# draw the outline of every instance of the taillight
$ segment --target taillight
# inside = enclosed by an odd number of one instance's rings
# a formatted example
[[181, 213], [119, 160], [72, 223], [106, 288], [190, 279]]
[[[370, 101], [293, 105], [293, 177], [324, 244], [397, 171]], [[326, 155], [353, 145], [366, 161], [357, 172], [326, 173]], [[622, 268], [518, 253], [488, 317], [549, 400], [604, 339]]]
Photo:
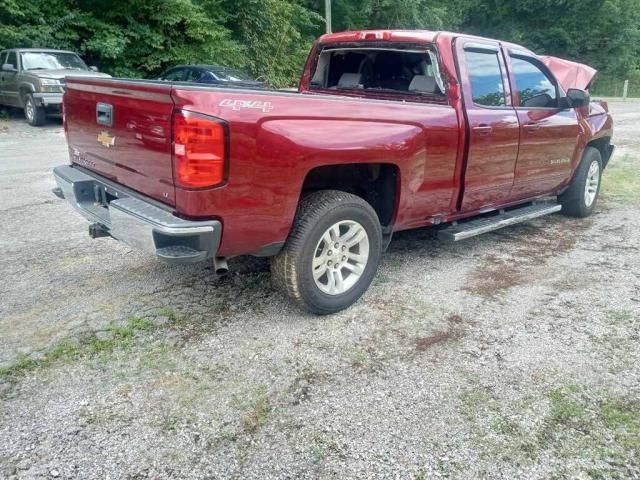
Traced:
[[203, 188], [216, 186], [221, 184], [225, 181], [226, 159], [226, 144], [225, 125], [215, 118], [186, 111], [177, 111], [173, 118], [173, 137], [174, 175], [176, 185], [187, 188]]

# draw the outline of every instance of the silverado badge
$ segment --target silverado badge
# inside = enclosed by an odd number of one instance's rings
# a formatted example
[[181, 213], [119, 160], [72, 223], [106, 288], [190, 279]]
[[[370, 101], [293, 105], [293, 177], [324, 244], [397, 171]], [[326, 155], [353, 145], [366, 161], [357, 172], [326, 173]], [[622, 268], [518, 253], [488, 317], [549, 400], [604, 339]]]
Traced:
[[115, 137], [111, 135], [106, 131], [102, 131], [97, 137], [98, 142], [102, 144], [104, 146], [108, 148], [114, 146], [115, 146]]

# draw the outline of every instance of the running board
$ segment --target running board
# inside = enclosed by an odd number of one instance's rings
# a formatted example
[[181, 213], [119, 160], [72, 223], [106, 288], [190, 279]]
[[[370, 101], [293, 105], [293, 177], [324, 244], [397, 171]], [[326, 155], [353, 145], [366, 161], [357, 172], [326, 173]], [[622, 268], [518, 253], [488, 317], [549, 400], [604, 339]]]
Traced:
[[545, 203], [540, 203], [507, 211], [494, 216], [476, 219], [470, 221], [452, 225], [438, 232], [438, 238], [443, 241], [452, 242], [458, 241], [496, 230], [560, 211], [563, 207], [559, 204]]

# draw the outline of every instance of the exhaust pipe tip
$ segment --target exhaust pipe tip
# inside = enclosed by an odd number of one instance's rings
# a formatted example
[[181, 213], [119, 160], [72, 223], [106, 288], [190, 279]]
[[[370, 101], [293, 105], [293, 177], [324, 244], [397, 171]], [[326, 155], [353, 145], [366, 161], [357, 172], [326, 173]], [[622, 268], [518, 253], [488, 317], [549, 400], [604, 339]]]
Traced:
[[213, 261], [215, 273], [220, 276], [223, 276], [228, 274], [229, 270], [227, 260], [225, 257], [214, 257]]

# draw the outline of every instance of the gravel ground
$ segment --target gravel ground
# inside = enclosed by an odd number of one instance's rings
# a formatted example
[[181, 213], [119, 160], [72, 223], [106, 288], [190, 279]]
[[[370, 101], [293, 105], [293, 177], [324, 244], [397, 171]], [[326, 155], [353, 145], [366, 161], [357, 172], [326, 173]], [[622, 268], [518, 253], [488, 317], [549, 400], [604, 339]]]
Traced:
[[44, 129], [29, 128], [16, 113], [0, 123], [0, 299], [0, 478], [137, 479], [212, 478], [497, 478], [501, 479], [640, 478], [640, 182], [639, 103], [613, 103], [618, 151], [605, 175], [603, 196], [594, 215], [585, 221], [553, 216], [453, 245], [439, 243], [427, 229], [396, 235], [372, 288], [358, 304], [341, 314], [320, 318], [301, 313], [271, 290], [266, 262], [238, 258], [231, 266], [237, 270], [227, 279], [217, 279], [208, 266], [171, 267], [108, 239], [90, 240], [86, 223], [63, 202], [52, 197], [51, 167], [68, 161], [60, 122], [53, 120]]

